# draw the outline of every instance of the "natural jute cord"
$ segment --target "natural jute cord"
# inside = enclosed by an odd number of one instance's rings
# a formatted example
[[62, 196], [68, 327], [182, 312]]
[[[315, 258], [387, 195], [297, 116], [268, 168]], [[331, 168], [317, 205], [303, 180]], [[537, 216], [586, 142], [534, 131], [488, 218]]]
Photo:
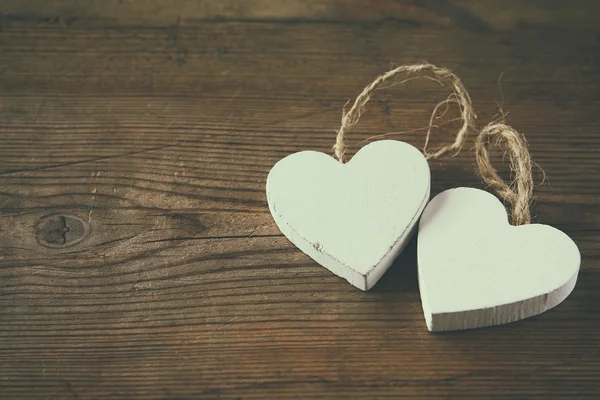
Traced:
[[[489, 123], [481, 132], [476, 139], [475, 146], [475, 154], [478, 171], [484, 182], [496, 191], [501, 198], [512, 205], [512, 224], [517, 225], [529, 224], [531, 220], [529, 206], [533, 198], [532, 164], [525, 137], [510, 126], [500, 123]], [[489, 157], [488, 147], [495, 145], [509, 152], [510, 166], [514, 176], [513, 182], [510, 186], [505, 183], [491, 164]], [[504, 141], [505, 146], [501, 146]]]
[[[382, 85], [391, 81], [400, 74], [418, 75], [397, 83], [401, 83], [420, 77], [427, 77], [436, 81], [443, 85], [450, 84], [453, 92], [447, 99], [439, 103], [433, 111], [426, 136], [423, 152], [427, 159], [435, 159], [449, 151], [460, 151], [469, 130], [475, 128], [474, 123], [476, 117], [469, 94], [458, 77], [448, 69], [438, 67], [428, 63], [400, 66], [380, 76], [365, 88], [357, 98], [349, 111], [343, 113], [342, 120], [333, 149], [335, 156], [340, 162], [344, 162], [346, 147], [344, 140], [345, 133], [358, 122], [366, 104], [375, 90], [391, 87], [394, 83], [382, 88]], [[525, 137], [511, 127], [501, 122], [493, 122], [484, 127], [476, 139], [475, 146], [475, 154], [478, 171], [484, 182], [494, 189], [503, 200], [512, 205], [512, 224], [517, 225], [529, 224], [531, 220], [529, 206], [533, 198], [532, 161], [529, 154]], [[434, 119], [438, 110], [443, 104], [457, 103], [461, 112], [462, 125], [457, 134], [453, 143], [441, 146], [432, 153], [427, 152], [427, 148]], [[513, 182], [508, 186], [491, 164], [488, 150], [489, 146], [497, 146], [510, 153], [510, 166], [514, 176]], [[428, 72], [432, 74], [435, 78], [420, 74]]]
[[[469, 130], [474, 128], [474, 122], [476, 118], [469, 95], [459, 78], [449, 70], [427, 63], [400, 66], [380, 76], [367, 86], [357, 98], [349, 111], [343, 113], [342, 120], [333, 149], [335, 156], [340, 162], [344, 162], [344, 156], [346, 149], [344, 138], [345, 132], [358, 122], [366, 104], [375, 90], [380, 89], [382, 84], [389, 82], [400, 74], [417, 75], [428, 72], [432, 73], [437, 81], [443, 85], [448, 83], [452, 86], [453, 94], [446, 100], [438, 104], [432, 114], [423, 152], [427, 159], [435, 159], [447, 152], [454, 150], [459, 151]], [[427, 147], [435, 114], [440, 106], [456, 101], [461, 111], [461, 118], [463, 123], [457, 134], [453, 143], [441, 146], [432, 153], [427, 152]]]

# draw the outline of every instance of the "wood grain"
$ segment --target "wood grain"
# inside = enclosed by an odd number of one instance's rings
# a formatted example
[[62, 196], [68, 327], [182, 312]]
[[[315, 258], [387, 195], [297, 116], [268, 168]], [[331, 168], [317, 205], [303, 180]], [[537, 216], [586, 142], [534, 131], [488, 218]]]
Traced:
[[[8, 399], [93, 399], [433, 398], [596, 399], [600, 390], [600, 308], [599, 181], [600, 6], [595, 2], [494, 2], [490, 1], [306, 2], [243, 2], [4, 1], [1, 6], [0, 52], [0, 397]], [[428, 333], [419, 301], [414, 243], [370, 292], [362, 293], [317, 265], [282, 237], [268, 213], [264, 187], [269, 168], [282, 157], [299, 150], [330, 151], [344, 104], [377, 76], [394, 65], [424, 60], [453, 69], [472, 95], [481, 125], [494, 118], [501, 98], [510, 123], [527, 136], [533, 158], [549, 178], [535, 190], [534, 220], [558, 227], [573, 238], [583, 254], [578, 286], [564, 303], [544, 315], [507, 326], [453, 334]], [[412, 130], [426, 126], [431, 109], [449, 94], [433, 82], [415, 81], [378, 94], [348, 139], [352, 155], [368, 137], [382, 133]], [[465, 151], [455, 158], [432, 162], [432, 194], [457, 186], [484, 187], [475, 176], [472, 155]], [[421, 147], [422, 130], [395, 136]], [[448, 139], [455, 125], [435, 134], [433, 147]], [[83, 221], [85, 229], [69, 226], [67, 221]], [[502, 95], [497, 84], [502, 73]]]

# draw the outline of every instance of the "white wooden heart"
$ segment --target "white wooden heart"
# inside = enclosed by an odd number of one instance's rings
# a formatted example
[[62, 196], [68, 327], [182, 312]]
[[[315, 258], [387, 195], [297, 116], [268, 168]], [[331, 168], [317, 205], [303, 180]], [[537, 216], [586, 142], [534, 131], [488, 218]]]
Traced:
[[421, 298], [427, 326], [430, 331], [458, 330], [503, 324], [537, 315], [558, 305], [569, 295], [575, 286], [580, 265], [580, 253], [575, 243], [564, 233], [548, 225], [535, 224], [516, 226], [509, 225], [505, 208], [495, 196], [482, 190], [471, 188], [456, 188], [440, 193], [426, 207], [419, 224], [418, 237], [418, 269]]
[[407, 143], [390, 140], [381, 140], [363, 147], [348, 163], [344, 164], [323, 153], [312, 151], [304, 151], [290, 155], [276, 163], [268, 175], [266, 188], [269, 207], [275, 221], [282, 233], [294, 244], [318, 263], [362, 290], [368, 290], [377, 282], [406, 244], [429, 198], [430, 188], [430, 173], [428, 164], [421, 152]]

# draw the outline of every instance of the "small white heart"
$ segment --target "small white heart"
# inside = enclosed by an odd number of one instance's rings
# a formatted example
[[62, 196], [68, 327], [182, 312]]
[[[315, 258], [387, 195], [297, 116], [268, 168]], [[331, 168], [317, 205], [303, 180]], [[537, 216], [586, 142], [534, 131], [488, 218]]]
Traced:
[[347, 280], [359, 289], [368, 290], [377, 282], [406, 244], [429, 198], [430, 184], [430, 172], [427, 162], [419, 150], [404, 142], [383, 139], [363, 147], [348, 163], [344, 164], [323, 153], [311, 151], [303, 151], [286, 157], [275, 164], [268, 176], [266, 188], [269, 207], [275, 221], [282, 233], [303, 252], [335, 274]]
[[430, 331], [458, 330], [503, 324], [537, 315], [558, 305], [570, 294], [576, 284], [581, 258], [577, 246], [566, 234], [548, 225], [533, 224], [514, 227], [509, 225], [505, 208], [495, 196], [482, 190], [471, 188], [457, 188], [440, 193], [426, 207], [419, 224], [418, 239], [418, 269], [421, 298], [427, 326]]

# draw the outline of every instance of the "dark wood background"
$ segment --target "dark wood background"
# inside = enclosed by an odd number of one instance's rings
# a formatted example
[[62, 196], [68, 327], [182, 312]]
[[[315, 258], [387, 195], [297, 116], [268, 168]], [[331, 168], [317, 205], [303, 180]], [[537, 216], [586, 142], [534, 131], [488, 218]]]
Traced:
[[[162, 399], [405, 398], [600, 399], [600, 159], [600, 3], [596, 1], [448, 1], [406, 0], [210, 1], [124, 0], [82, 1], [2, 0], [0, 38], [0, 399]], [[580, 247], [583, 260], [577, 288], [563, 304], [540, 316], [506, 326], [446, 334], [431, 334], [426, 329], [418, 293], [414, 242], [370, 293], [363, 293], [311, 261], [280, 235], [267, 209], [264, 187], [269, 168], [280, 158], [306, 148], [330, 153], [344, 104], [381, 73], [396, 65], [425, 60], [450, 68], [460, 76], [472, 96], [481, 125], [495, 117], [502, 98], [508, 121], [528, 137], [532, 156], [549, 178], [535, 190], [534, 219], [566, 231]], [[414, 130], [395, 137], [422, 147], [423, 131], [433, 106], [450, 93], [428, 81], [414, 81], [378, 94], [349, 138], [352, 154], [373, 134]], [[458, 157], [432, 162], [433, 193], [456, 186], [484, 187], [475, 174], [470, 143]], [[449, 140], [456, 126], [435, 133], [434, 145]]]

